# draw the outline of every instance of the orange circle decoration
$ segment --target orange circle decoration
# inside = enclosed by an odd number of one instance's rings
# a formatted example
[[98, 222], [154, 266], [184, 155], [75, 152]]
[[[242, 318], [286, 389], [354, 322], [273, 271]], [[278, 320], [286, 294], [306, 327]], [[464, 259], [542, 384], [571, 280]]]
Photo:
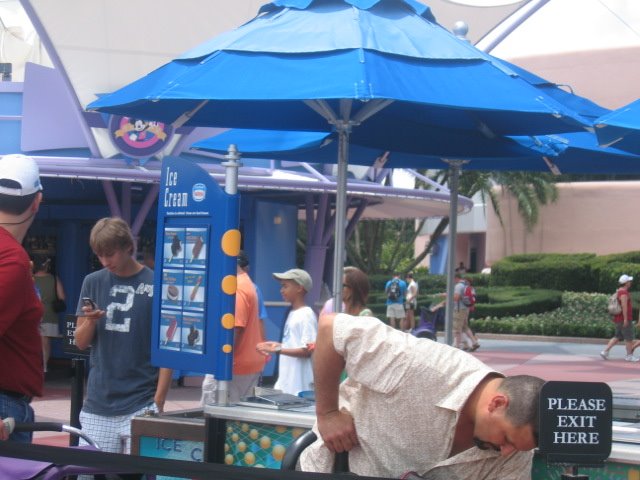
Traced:
[[229, 256], [237, 256], [240, 251], [241, 239], [241, 235], [240, 231], [236, 229], [232, 229], [225, 232], [221, 239], [221, 248], [224, 253]]
[[232, 295], [236, 293], [237, 287], [237, 279], [235, 275], [227, 275], [222, 279], [221, 286], [222, 291], [228, 295]]
[[224, 344], [226, 345], [223, 345], [222, 350], [224, 353], [231, 353], [233, 349], [232, 345], [228, 344]]
[[230, 330], [234, 328], [235, 322], [235, 318], [233, 314], [229, 313], [222, 315], [221, 323], [224, 329]]

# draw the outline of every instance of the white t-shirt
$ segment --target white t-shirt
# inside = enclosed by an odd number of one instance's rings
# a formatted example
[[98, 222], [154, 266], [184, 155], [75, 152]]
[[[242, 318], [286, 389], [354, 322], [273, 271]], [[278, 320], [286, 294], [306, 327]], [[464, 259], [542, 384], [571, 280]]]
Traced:
[[408, 284], [407, 290], [406, 301], [408, 302], [412, 302], [416, 301], [418, 293], [418, 283], [414, 280], [412, 279]]
[[[290, 394], [296, 395], [301, 391], [313, 390], [313, 380], [312, 357], [301, 358], [284, 355], [280, 355], [279, 362], [279, 376], [274, 388]], [[285, 323], [282, 344], [283, 349], [292, 348], [304, 348], [310, 343], [315, 343], [318, 328], [316, 315], [310, 307], [304, 306], [290, 312]]]

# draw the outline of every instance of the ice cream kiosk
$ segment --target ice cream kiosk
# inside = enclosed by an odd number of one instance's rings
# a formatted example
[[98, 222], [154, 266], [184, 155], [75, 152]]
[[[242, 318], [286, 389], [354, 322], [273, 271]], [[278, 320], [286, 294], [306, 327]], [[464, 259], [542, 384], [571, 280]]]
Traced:
[[238, 177], [239, 154], [231, 147], [227, 159], [224, 191], [199, 165], [180, 159], [168, 157], [164, 159], [159, 195], [156, 243], [155, 295], [153, 309], [152, 362], [158, 366], [195, 372], [212, 373], [218, 381], [217, 404], [205, 405], [204, 411], [181, 412], [175, 415], [136, 418], [132, 424], [132, 453], [141, 455], [259, 467], [278, 468], [288, 444], [313, 426], [315, 415], [313, 404], [303, 400], [289, 405], [268, 394], [242, 405], [230, 405], [228, 401], [228, 382], [232, 379], [234, 316], [236, 284], [236, 258], [240, 249]]

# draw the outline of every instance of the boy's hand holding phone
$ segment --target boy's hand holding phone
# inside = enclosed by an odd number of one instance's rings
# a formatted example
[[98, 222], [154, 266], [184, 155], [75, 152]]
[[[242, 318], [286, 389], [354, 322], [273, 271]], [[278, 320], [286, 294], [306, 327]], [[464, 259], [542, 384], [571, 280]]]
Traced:
[[88, 308], [91, 310], [95, 310], [98, 308], [97, 307], [94, 301], [89, 297], [83, 297], [82, 300], [83, 306]]
[[87, 318], [94, 319], [98, 319], [103, 316], [105, 312], [99, 309], [96, 303], [89, 297], [82, 297], [82, 310]]

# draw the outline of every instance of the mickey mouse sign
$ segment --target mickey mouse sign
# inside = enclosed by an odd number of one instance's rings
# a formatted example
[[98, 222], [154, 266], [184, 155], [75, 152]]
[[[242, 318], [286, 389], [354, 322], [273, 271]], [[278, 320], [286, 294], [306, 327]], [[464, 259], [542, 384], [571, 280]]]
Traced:
[[109, 121], [109, 131], [111, 140], [119, 151], [126, 156], [136, 158], [148, 158], [159, 152], [167, 145], [171, 138], [173, 131], [172, 126], [159, 122], [143, 120], [130, 117], [112, 115]]

